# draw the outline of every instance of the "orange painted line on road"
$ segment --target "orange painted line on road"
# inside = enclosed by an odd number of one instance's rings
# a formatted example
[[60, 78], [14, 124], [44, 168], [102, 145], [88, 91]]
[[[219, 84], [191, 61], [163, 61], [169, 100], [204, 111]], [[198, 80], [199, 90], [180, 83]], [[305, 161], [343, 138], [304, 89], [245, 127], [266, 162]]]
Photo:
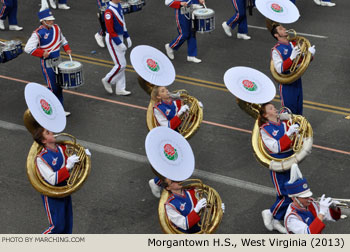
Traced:
[[[75, 95], [88, 98], [102, 101], [117, 104], [124, 106], [140, 109], [148, 111], [146, 107], [136, 105], [128, 103], [117, 101], [110, 99], [100, 97], [82, 93], [74, 92], [76, 91], [67, 90], [63, 90], [64, 92]], [[251, 134], [253, 132], [250, 130], [248, 130], [223, 124], [203, 120], [202, 122], [206, 124], [219, 127], [233, 130]], [[338, 153], [343, 154], [350, 155], [350, 152], [327, 147], [313, 144], [313, 147], [320, 149]], [[30, 81], [21, 80], [16, 78], [0, 75], [0, 78], [6, 79], [26, 84], [30, 82]]]
[[343, 154], [350, 155], [350, 152], [345, 151], [336, 149], [323, 146], [313, 144], [313, 147], [329, 151], [334, 152], [340, 153]]

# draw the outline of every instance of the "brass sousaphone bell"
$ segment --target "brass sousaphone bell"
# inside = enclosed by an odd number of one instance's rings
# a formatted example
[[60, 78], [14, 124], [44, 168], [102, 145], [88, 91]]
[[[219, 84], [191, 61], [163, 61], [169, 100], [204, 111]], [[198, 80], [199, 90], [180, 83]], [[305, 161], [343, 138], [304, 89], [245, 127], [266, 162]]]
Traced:
[[[60, 198], [68, 196], [79, 189], [87, 179], [91, 169], [91, 160], [90, 156], [86, 155], [84, 147], [77, 143], [75, 137], [66, 133], [62, 133], [55, 136], [66, 136], [70, 138], [70, 140], [57, 141], [58, 144], [63, 144], [67, 146], [66, 151], [66, 155], [69, 156], [76, 154], [79, 158], [79, 162], [75, 164], [70, 173], [70, 177], [67, 181], [67, 185], [63, 186], [54, 186], [46, 182], [41, 175], [36, 165], [36, 160], [37, 156], [41, 151], [43, 147], [34, 141], [29, 151], [26, 163], [26, 169], [28, 178], [35, 190], [44, 195], [51, 197]], [[65, 128], [66, 120], [63, 108], [61, 104], [51, 91], [41, 85], [34, 83], [30, 83], [26, 86], [25, 95], [26, 101], [29, 108], [25, 112], [23, 117], [24, 123], [28, 131], [29, 131], [32, 135], [37, 127], [43, 127], [54, 132], [60, 132]], [[61, 116], [63, 112], [63, 117]]]

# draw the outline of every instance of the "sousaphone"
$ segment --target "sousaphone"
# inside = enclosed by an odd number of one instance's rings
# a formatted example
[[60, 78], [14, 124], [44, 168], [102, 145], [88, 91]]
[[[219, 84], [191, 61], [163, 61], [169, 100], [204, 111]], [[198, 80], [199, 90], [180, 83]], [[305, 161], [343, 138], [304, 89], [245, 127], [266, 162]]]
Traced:
[[[260, 13], [266, 17], [266, 25], [269, 31], [271, 31], [274, 24], [288, 24], [293, 23], [298, 20], [300, 16], [299, 11], [295, 4], [290, 1], [280, 0], [256, 0], [256, 6]], [[273, 60], [270, 61], [270, 70], [273, 77], [278, 83], [284, 84], [288, 84], [293, 82], [300, 78], [305, 71], [308, 67], [312, 57], [311, 53], [308, 50], [311, 45], [309, 41], [304, 37], [298, 36], [294, 30], [289, 30], [288, 41], [295, 41], [296, 45], [300, 48], [301, 53], [294, 59], [291, 67], [289, 73], [283, 74], [279, 74], [274, 67]]]
[[[160, 51], [150, 46], [145, 45], [141, 45], [134, 48], [131, 52], [130, 57], [131, 63], [138, 74], [138, 82], [145, 92], [150, 95], [154, 86], [169, 86], [175, 81], [175, 70], [173, 65], [166, 55], [165, 55]], [[181, 90], [177, 90], [172, 92], [171, 96], [182, 99], [183, 103], [189, 106], [190, 110], [182, 115], [182, 124], [177, 128], [178, 132], [186, 138], [190, 137], [198, 130], [203, 119], [203, 110], [198, 101], [195, 97], [190, 95], [185, 89]], [[147, 109], [146, 123], [149, 131], [158, 126], [153, 112], [154, 106], [154, 101], [151, 99]]]
[[[168, 128], [169, 127], [160, 126], [151, 130], [146, 137], [145, 146], [147, 157], [155, 173], [163, 180], [168, 178], [174, 181], [183, 181], [182, 183], [184, 188], [195, 188], [198, 199], [205, 197], [207, 200], [207, 208], [201, 209], [201, 220], [199, 225], [201, 228], [200, 234], [207, 233], [213, 233], [218, 227], [221, 222], [223, 214], [222, 205], [222, 201], [216, 190], [209, 186], [202, 183], [202, 181], [197, 179], [188, 179], [193, 173], [195, 165], [194, 156], [190, 145], [182, 135]], [[184, 234], [177, 229], [167, 216], [165, 208], [165, 204], [171, 194], [164, 189], [161, 195], [158, 207], [159, 222], [164, 233], [173, 234]]]
[[[65, 133], [60, 133], [55, 137], [64, 136], [70, 138], [69, 140], [65, 140], [57, 141], [58, 144], [64, 144], [67, 146], [66, 151], [67, 157], [76, 154], [79, 158], [79, 162], [75, 164], [70, 173], [70, 177], [67, 181], [67, 185], [63, 186], [53, 186], [46, 182], [40, 174], [36, 166], [36, 158], [43, 148], [44, 147], [35, 142], [32, 145], [28, 154], [26, 165], [28, 179], [34, 188], [40, 193], [47, 196], [59, 198], [68, 196], [79, 189], [87, 179], [91, 169], [91, 161], [90, 156], [86, 155], [84, 147], [77, 143], [75, 137]], [[35, 83], [28, 83], [25, 89], [25, 97], [28, 108], [25, 112], [23, 117], [24, 123], [28, 131], [33, 134], [36, 128], [40, 126], [53, 132], [58, 133], [64, 130], [66, 123], [66, 119], [63, 107], [60, 102], [54, 94], [42, 85]]]
[[299, 133], [294, 141], [294, 154], [289, 157], [281, 159], [275, 158], [269, 155], [265, 148], [261, 138], [260, 129], [258, 125], [258, 118], [261, 105], [260, 105], [271, 101], [274, 97], [276, 93], [275, 87], [271, 80], [266, 75], [259, 71], [248, 67], [233, 67], [226, 71], [224, 78], [225, 85], [233, 95], [237, 96], [237, 103], [241, 109], [251, 116], [256, 120], [252, 133], [252, 138], [251, 140], [254, 154], [259, 163], [273, 171], [282, 172], [290, 169], [292, 164], [301, 162], [311, 151], [313, 140], [313, 131], [311, 126], [304, 116], [281, 113], [280, 116], [282, 120], [290, 120], [290, 124], [298, 123], [300, 125], [299, 129]]

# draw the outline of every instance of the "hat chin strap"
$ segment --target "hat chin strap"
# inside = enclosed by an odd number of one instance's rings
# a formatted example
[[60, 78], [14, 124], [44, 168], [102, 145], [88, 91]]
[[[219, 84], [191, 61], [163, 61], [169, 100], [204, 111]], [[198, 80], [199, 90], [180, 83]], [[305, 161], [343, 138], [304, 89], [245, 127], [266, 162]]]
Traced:
[[300, 207], [306, 209], [306, 207], [301, 203], [297, 197], [295, 197], [296, 202], [297, 202]]
[[48, 25], [46, 22], [46, 20], [43, 20], [44, 24], [49, 28], [52, 28], [53, 25]]

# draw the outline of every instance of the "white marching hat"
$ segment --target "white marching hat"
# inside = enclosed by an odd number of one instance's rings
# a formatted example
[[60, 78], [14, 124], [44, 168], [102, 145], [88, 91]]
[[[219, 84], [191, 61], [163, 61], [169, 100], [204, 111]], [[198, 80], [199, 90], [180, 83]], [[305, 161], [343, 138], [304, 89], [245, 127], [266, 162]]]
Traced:
[[37, 122], [44, 128], [50, 131], [57, 133], [63, 131], [66, 125], [66, 117], [64, 112], [64, 108], [58, 99], [50, 90], [43, 86], [39, 84], [35, 83], [28, 83], [25, 88], [25, 99], [28, 107], [32, 115]]
[[145, 80], [150, 83], [154, 85], [161, 86], [167, 86], [173, 83], [175, 79], [175, 69], [172, 63], [169, 59], [164, 53], [153, 47], [146, 45], [139, 45], [132, 49], [130, 56], [131, 63], [137, 73]]
[[300, 16], [299, 11], [295, 4], [288, 0], [256, 0], [255, 4], [260, 13], [266, 17], [276, 22], [277, 22], [285, 24], [293, 23], [298, 20]]
[[147, 157], [153, 168], [162, 176], [170, 179], [174, 181], [182, 181], [188, 179], [193, 173], [195, 165], [195, 161], [193, 152], [191, 146], [183, 136], [170, 128], [164, 126], [160, 126], [152, 129], [146, 137], [145, 146]]
[[263, 73], [255, 69], [247, 67], [239, 66], [237, 67], [233, 67], [227, 70], [224, 75], [224, 82], [229, 91], [234, 95], [240, 99], [247, 102], [261, 104], [269, 102], [274, 98], [276, 93], [276, 89], [273, 83], [270, 78]]

